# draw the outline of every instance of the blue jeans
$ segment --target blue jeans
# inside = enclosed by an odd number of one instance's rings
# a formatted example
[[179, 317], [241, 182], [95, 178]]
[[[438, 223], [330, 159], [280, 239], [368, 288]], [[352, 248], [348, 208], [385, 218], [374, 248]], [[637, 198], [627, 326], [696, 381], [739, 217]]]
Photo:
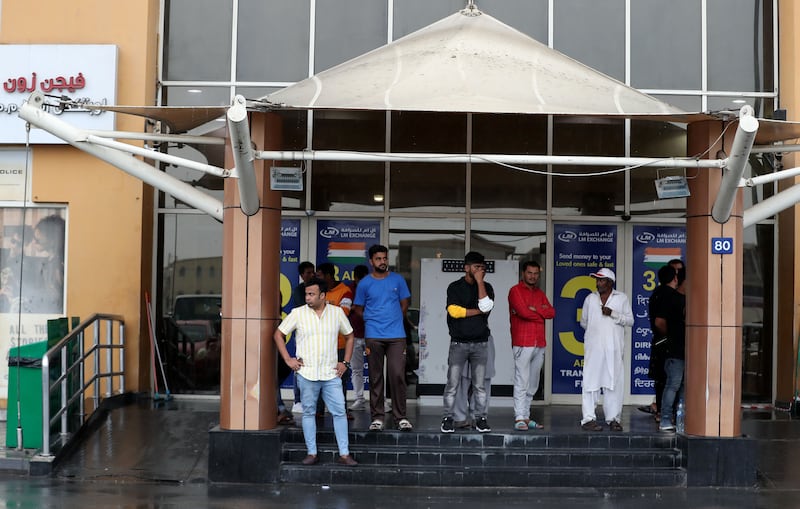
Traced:
[[674, 424], [673, 419], [673, 408], [677, 397], [678, 401], [684, 397], [684, 387], [683, 380], [685, 359], [667, 358], [664, 366], [667, 377], [662, 399], [661, 414], [661, 426], [670, 425]]
[[474, 412], [475, 418], [486, 417], [487, 397], [485, 387], [486, 369], [488, 358], [488, 342], [465, 343], [451, 342], [449, 350], [447, 380], [443, 395], [444, 417], [453, 417], [457, 390], [462, 380], [462, 372], [468, 360], [471, 371], [471, 384], [475, 405]]
[[321, 396], [333, 417], [334, 431], [339, 450], [339, 454], [343, 456], [349, 454], [348, 425], [345, 410], [345, 402], [342, 390], [342, 383], [340, 377], [335, 377], [329, 380], [321, 381], [308, 380], [296, 373], [301, 396], [301, 401], [303, 408], [302, 427], [308, 455], [317, 455], [316, 430], [316, 411], [318, 398]]

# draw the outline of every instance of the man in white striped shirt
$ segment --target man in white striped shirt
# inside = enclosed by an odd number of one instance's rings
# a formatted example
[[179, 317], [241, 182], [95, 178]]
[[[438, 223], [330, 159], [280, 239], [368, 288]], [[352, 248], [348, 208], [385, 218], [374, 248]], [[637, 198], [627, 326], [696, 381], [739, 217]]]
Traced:
[[[353, 345], [353, 330], [341, 307], [326, 303], [327, 282], [318, 278], [312, 278], [305, 286], [305, 305], [294, 308], [275, 331], [274, 340], [280, 355], [297, 376], [303, 409], [302, 424], [308, 455], [301, 461], [305, 465], [313, 465], [319, 462], [316, 440], [316, 406], [320, 394], [333, 417], [334, 430], [339, 450], [338, 464], [349, 466], [358, 465], [349, 452], [348, 427], [344, 397], [342, 391], [341, 377], [350, 367]], [[290, 357], [285, 345], [286, 337], [296, 330], [296, 357]], [[340, 333], [345, 336], [345, 348], [344, 361], [338, 362], [338, 337]]]

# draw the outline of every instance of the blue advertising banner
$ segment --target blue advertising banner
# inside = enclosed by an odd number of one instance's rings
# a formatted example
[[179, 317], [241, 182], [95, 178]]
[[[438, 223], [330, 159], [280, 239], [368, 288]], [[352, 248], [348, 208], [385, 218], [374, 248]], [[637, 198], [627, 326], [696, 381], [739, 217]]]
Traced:
[[654, 394], [654, 383], [648, 376], [652, 333], [651, 333], [648, 309], [649, 298], [658, 285], [658, 269], [673, 259], [685, 260], [686, 235], [684, 226], [634, 226], [633, 234], [632, 273], [633, 280], [631, 302], [634, 318], [634, 324], [632, 330], [632, 339], [630, 388], [631, 394]]
[[[341, 281], [353, 288], [353, 271], [356, 265], [362, 264], [369, 266], [367, 258], [367, 250], [374, 244], [380, 243], [380, 221], [332, 220], [317, 220], [317, 265], [327, 262], [334, 264], [336, 279]], [[364, 361], [364, 372], [365, 388], [369, 388], [369, 372], [365, 357]], [[348, 388], [352, 388], [352, 383], [348, 383]]]
[[[280, 268], [280, 292], [281, 318], [285, 317], [292, 308], [291, 300], [293, 287], [299, 283], [298, 269], [300, 250], [300, 219], [282, 219], [281, 225]], [[287, 349], [291, 355], [294, 355], [295, 345], [292, 334], [287, 345]], [[293, 373], [280, 386], [287, 388], [293, 388]]]
[[317, 252], [316, 265], [327, 262], [333, 263], [336, 268], [336, 278], [352, 286], [353, 278], [353, 270], [356, 265], [363, 264], [367, 265], [367, 251], [369, 247], [380, 242], [380, 221], [372, 221], [318, 220], [317, 225]]
[[583, 361], [583, 330], [580, 325], [580, 313], [583, 302], [588, 293], [596, 290], [595, 281], [589, 274], [604, 266], [616, 271], [616, 253], [617, 227], [612, 225], [590, 225], [556, 224], [554, 228], [554, 295], [553, 304], [557, 312], [553, 323], [554, 339], [552, 351], [552, 393], [557, 394], [579, 394], [581, 390]]

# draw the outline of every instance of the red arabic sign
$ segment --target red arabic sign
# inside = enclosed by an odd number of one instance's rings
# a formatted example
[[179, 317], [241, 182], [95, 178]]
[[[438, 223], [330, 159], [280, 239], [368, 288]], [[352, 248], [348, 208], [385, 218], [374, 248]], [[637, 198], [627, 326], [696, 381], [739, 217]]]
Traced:
[[[58, 76], [41, 80], [39, 84], [39, 89], [46, 93], [56, 90], [63, 93], [66, 90], [70, 92], [85, 88], [86, 82], [82, 72], [78, 72], [77, 76], [70, 76], [68, 80], [63, 76]], [[24, 76], [14, 77], [8, 78], [3, 84], [3, 89], [9, 93], [17, 92], [22, 93], [31, 93], [37, 90], [37, 72], [32, 72], [30, 80]]]

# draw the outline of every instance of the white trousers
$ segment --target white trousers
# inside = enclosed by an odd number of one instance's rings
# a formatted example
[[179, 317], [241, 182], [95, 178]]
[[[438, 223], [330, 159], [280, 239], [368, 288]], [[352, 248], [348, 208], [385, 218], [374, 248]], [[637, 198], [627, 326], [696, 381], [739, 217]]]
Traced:
[[[606, 422], [609, 423], [615, 420], [620, 422], [624, 396], [621, 384], [617, 384], [617, 387], [613, 390], [606, 388], [602, 388], [603, 406], [603, 410]], [[582, 392], [582, 416], [581, 425], [596, 419], [595, 409], [601, 395], [601, 391], [586, 391], [585, 388]]]
[[545, 348], [539, 347], [525, 347], [513, 346], [512, 351], [514, 359], [514, 380], [513, 391], [515, 420], [526, 420], [530, 418], [530, 408], [533, 397], [539, 388], [541, 371], [545, 358]]

